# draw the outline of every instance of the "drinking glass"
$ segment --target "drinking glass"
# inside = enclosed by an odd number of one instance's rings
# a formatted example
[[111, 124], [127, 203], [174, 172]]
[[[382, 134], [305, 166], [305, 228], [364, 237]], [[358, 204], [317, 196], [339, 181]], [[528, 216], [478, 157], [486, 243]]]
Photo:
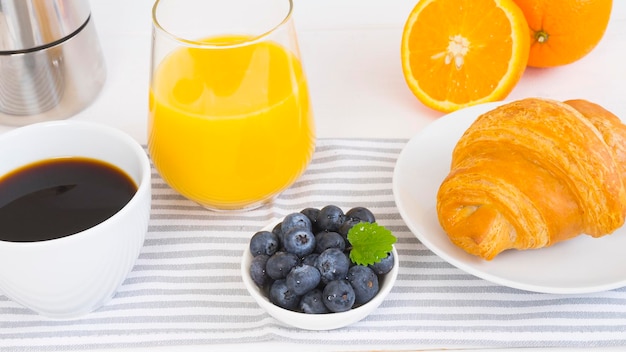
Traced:
[[270, 200], [291, 185], [306, 169], [315, 148], [315, 130], [307, 83], [301, 62], [292, 15], [293, 2], [288, 0], [158, 0], [154, 3], [148, 129], [148, 147], [153, 163], [164, 180], [179, 193], [209, 209], [246, 209], [258, 206]]

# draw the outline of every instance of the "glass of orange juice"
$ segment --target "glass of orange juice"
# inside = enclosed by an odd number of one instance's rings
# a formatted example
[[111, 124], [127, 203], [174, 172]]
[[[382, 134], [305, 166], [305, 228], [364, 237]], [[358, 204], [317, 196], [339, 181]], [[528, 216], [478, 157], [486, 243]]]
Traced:
[[246, 209], [256, 207], [270, 200], [291, 185], [306, 169], [315, 148], [315, 130], [307, 83], [301, 62], [292, 16], [292, 0], [158, 0], [154, 3], [148, 129], [148, 149], [155, 167], [166, 182], [179, 193], [209, 209]]

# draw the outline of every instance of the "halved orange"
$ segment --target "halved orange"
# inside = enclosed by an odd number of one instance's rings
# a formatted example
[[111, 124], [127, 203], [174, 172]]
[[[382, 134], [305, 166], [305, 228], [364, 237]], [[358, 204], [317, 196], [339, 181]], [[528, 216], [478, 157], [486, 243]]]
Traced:
[[510, 93], [521, 77], [526, 67], [530, 48], [528, 26], [523, 13], [513, 0], [420, 0], [411, 12], [404, 27], [401, 45], [401, 54], [403, 73], [408, 86], [416, 97], [427, 106], [440, 111], [448, 112], [480, 103], [502, 100]]

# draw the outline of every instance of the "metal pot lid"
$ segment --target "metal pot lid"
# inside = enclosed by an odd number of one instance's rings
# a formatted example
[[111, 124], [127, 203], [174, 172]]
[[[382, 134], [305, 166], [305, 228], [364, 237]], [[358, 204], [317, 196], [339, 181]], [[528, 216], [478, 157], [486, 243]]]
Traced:
[[90, 14], [89, 2], [85, 0], [0, 0], [0, 55], [32, 51], [55, 44], [74, 34], [82, 28], [89, 18]]

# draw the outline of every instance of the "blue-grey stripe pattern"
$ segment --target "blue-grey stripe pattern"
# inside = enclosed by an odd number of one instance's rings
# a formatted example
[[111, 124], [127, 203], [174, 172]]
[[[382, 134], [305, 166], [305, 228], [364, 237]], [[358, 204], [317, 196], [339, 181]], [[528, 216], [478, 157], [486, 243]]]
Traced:
[[[0, 294], [0, 351], [45, 351], [115, 349], [139, 347], [207, 347], [211, 350], [234, 344], [302, 344], [315, 346], [322, 350], [340, 349], [345, 346], [370, 350], [481, 347], [603, 347], [626, 346], [626, 288], [586, 295], [559, 295], [532, 293], [493, 284], [465, 273], [445, 262], [427, 249], [412, 235], [398, 214], [392, 192], [392, 177], [396, 159], [407, 141], [403, 139], [320, 139], [308, 171], [290, 188], [265, 207], [245, 212], [210, 212], [177, 195], [154, 172], [153, 205], [149, 230], [138, 261], [112, 301], [97, 311], [78, 320], [58, 321], [44, 319], [8, 299]], [[397, 283], [386, 300], [373, 314], [360, 322], [342, 329], [318, 332], [294, 329], [281, 325], [263, 311], [249, 296], [240, 278], [240, 257], [251, 235], [274, 219], [306, 207], [321, 207], [331, 203], [346, 209], [359, 205], [369, 207], [377, 216], [378, 222], [392, 230], [398, 238], [397, 248], [401, 266]]]

